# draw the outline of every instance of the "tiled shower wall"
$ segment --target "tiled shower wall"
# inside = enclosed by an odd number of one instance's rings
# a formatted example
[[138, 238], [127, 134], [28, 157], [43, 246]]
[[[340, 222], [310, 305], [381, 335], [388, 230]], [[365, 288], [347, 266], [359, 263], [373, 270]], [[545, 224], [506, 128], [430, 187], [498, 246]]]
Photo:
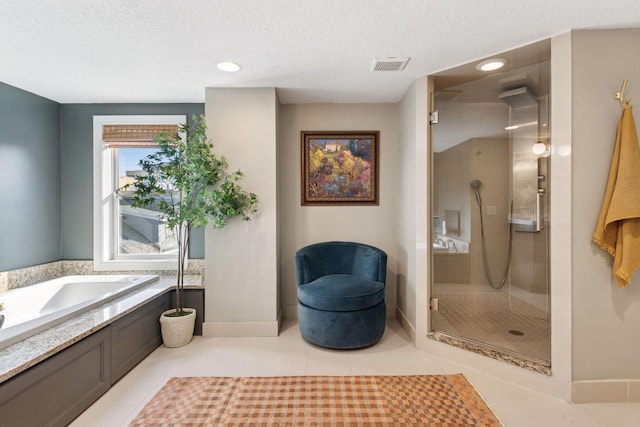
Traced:
[[[93, 270], [93, 260], [63, 260], [4, 272], [0, 272], [0, 292], [4, 292], [16, 288], [23, 287], [64, 276], [73, 275], [93, 275], [116, 274], [143, 274], [174, 275], [175, 271], [171, 270], [167, 271], [162, 270], [158, 271], [97, 271]], [[204, 259], [190, 259], [188, 265], [186, 274], [191, 275], [200, 275], [204, 266]]]

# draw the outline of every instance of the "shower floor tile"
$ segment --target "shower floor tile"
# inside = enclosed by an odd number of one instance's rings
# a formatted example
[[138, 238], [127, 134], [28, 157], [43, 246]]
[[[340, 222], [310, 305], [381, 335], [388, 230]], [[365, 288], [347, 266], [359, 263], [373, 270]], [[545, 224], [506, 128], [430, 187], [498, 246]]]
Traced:
[[510, 294], [507, 289], [496, 290], [484, 285], [446, 283], [434, 285], [434, 294], [439, 300], [439, 311], [432, 313], [432, 321], [435, 330], [483, 343], [528, 357], [546, 361], [550, 361], [550, 325], [548, 313]]

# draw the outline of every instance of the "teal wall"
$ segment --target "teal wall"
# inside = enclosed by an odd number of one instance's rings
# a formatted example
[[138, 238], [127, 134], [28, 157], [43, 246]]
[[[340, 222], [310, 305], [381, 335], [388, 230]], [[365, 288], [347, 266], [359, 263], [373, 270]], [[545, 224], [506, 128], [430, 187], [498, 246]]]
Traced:
[[[61, 171], [62, 175], [62, 259], [85, 260], [93, 259], [93, 115], [187, 115], [188, 119], [194, 114], [204, 114], [204, 104], [61, 104], [60, 110]], [[204, 229], [192, 231], [190, 246], [190, 258], [204, 258]]]
[[59, 104], [55, 102], [0, 82], [0, 272], [59, 260], [61, 255], [61, 181]]
[[[0, 82], [0, 272], [66, 259], [75, 260], [89, 260], [93, 258], [93, 115], [183, 115], [204, 114], [204, 104], [61, 104]], [[190, 249], [190, 258], [204, 258], [204, 229], [192, 231]]]

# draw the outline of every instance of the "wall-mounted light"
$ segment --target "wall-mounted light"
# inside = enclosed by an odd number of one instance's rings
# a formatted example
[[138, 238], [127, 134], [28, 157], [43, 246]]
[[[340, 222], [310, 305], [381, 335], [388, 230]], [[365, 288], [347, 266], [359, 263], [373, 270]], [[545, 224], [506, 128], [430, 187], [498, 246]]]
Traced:
[[541, 142], [536, 142], [532, 147], [532, 152], [537, 155], [541, 155], [545, 154], [547, 150], [547, 146], [546, 144]]
[[479, 71], [487, 72], [496, 70], [501, 68], [508, 63], [508, 60], [500, 58], [493, 58], [481, 62], [477, 64], [475, 68]]
[[229, 62], [227, 61], [225, 62], [221, 62], [217, 64], [217, 68], [221, 70], [221, 71], [230, 72], [236, 72], [240, 70], [241, 69], [240, 65], [233, 62]]

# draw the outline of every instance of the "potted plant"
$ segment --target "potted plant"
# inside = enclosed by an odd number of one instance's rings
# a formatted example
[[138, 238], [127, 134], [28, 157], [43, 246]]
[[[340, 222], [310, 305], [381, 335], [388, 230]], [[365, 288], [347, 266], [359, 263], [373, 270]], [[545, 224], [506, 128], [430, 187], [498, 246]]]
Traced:
[[[134, 186], [132, 206], [138, 208], [152, 206], [173, 232], [177, 242], [177, 259], [176, 308], [163, 313], [160, 320], [164, 344], [170, 347], [177, 347], [189, 343], [193, 334], [196, 309], [183, 307], [184, 278], [188, 249], [190, 228], [210, 225], [218, 229], [225, 227], [230, 219], [237, 216], [248, 221], [257, 210], [258, 200], [257, 195], [242, 190], [239, 183], [244, 175], [240, 170], [230, 173], [225, 158], [214, 153], [212, 142], [206, 138], [206, 125], [204, 115], [194, 116], [191, 124], [181, 124], [177, 134], [160, 133], [154, 140], [158, 145], [158, 151], [149, 155], [139, 163], [143, 172], [135, 177], [134, 183], [122, 187]], [[181, 139], [180, 133], [186, 134], [186, 139]]]

